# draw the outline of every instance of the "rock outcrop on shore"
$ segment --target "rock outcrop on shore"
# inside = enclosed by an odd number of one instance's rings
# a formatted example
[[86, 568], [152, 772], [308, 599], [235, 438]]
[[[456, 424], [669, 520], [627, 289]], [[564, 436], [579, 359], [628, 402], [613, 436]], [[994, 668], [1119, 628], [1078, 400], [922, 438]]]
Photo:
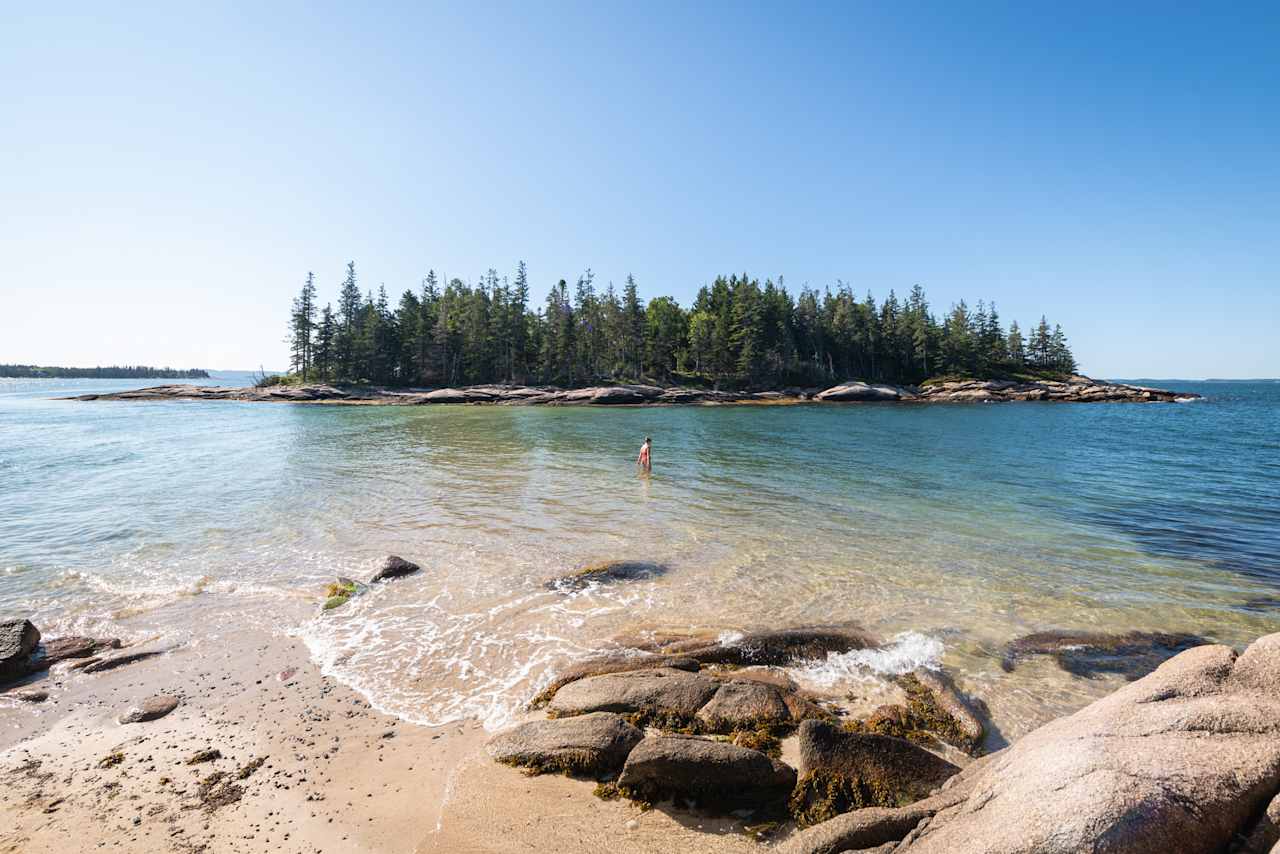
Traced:
[[1009, 748], [967, 767], [932, 798], [899, 810], [850, 812], [795, 835], [778, 850], [784, 854], [829, 854], [884, 846], [895, 854], [927, 854], [975, 850], [996, 854], [1075, 854], [1079, 852], [1114, 851], [1129, 854], [1209, 854], [1228, 850], [1235, 842], [1248, 843], [1241, 850], [1266, 854], [1277, 835], [1273, 808], [1280, 789], [1280, 633], [1258, 639], [1240, 656], [1227, 646], [1200, 646], [1178, 654], [1147, 676], [1069, 716], [1040, 727]]
[[1027, 401], [1082, 402], [1168, 402], [1200, 397], [1196, 394], [1094, 380], [1075, 375], [1066, 381], [1043, 381], [967, 380], [931, 383], [920, 387], [862, 383], [853, 380], [828, 388], [794, 388], [755, 392], [741, 392], [631, 384], [570, 389], [499, 385], [433, 389], [402, 389], [314, 384], [240, 388], [186, 385], [166, 385], [120, 392], [77, 395], [69, 400], [204, 400], [382, 405], [471, 404], [510, 405], [588, 405], [611, 406], [763, 403], [912, 402], [949, 402], [958, 403]]
[[[760, 681], [743, 678], [737, 665], [705, 664], [692, 659], [688, 670], [652, 666], [691, 650], [689, 642], [659, 637], [631, 670], [591, 674], [591, 666], [549, 693], [551, 720], [532, 722], [493, 739], [490, 751], [504, 762], [513, 745], [532, 745], [533, 756], [511, 764], [556, 771], [559, 750], [586, 757], [590, 775], [608, 782], [603, 789], [650, 804], [658, 802], [762, 819], [790, 816], [802, 827], [775, 849], [781, 854], [889, 853], [934, 854], [980, 850], [989, 854], [1077, 854], [1104, 851], [1144, 854], [1233, 852], [1275, 854], [1280, 837], [1280, 633], [1260, 638], [1241, 654], [1221, 645], [1190, 645], [1142, 678], [1069, 716], [1047, 724], [999, 752], [954, 764], [933, 748], [958, 741], [972, 749], [982, 733], [982, 722], [945, 676], [924, 670], [904, 680], [908, 706], [883, 707], [868, 718], [846, 721], [805, 697], [814, 714], [793, 716], [786, 697], [800, 694], [784, 677]], [[1192, 636], [1141, 636], [1129, 633], [1114, 644], [1089, 636], [1111, 655], [1147, 662], [1151, 653], [1192, 643]], [[780, 760], [775, 737], [793, 732], [799, 741], [799, 770]], [[1010, 645], [1021, 654], [1055, 653], [1047, 634]], [[877, 731], [877, 718], [905, 727], [905, 738]], [[741, 744], [749, 726], [763, 739]], [[814, 654], [819, 647], [801, 644], [792, 648]], [[608, 667], [621, 667], [625, 657], [608, 658]]]

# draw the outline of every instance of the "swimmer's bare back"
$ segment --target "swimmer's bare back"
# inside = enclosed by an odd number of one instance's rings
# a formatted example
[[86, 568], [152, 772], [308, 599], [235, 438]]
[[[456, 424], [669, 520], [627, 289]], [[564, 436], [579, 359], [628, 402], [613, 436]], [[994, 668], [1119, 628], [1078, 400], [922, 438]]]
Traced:
[[643, 472], [647, 472], [651, 471], [651, 439], [647, 436], [642, 445], [636, 461], [637, 465]]

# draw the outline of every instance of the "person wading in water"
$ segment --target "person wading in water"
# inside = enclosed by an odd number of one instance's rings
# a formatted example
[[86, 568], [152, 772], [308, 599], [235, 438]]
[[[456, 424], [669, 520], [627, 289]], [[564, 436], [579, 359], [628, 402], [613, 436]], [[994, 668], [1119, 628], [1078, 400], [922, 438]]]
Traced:
[[642, 445], [636, 461], [638, 466], [642, 471], [647, 473], [651, 471], [651, 458], [650, 454], [651, 448], [651, 437], [646, 437]]

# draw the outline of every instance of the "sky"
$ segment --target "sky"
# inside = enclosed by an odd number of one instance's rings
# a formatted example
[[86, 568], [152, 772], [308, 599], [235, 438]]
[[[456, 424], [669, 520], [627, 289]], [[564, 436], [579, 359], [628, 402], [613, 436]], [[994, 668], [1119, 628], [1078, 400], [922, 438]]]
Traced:
[[474, 282], [491, 266], [508, 275], [525, 259], [536, 295], [591, 268], [601, 284], [635, 274], [643, 296], [672, 295], [685, 304], [719, 273], [782, 278], [791, 290], [844, 283], [880, 296], [922, 283], [939, 315], [958, 299], [995, 301], [1004, 320], [1061, 322], [1084, 372], [1103, 377], [1280, 377], [1280, 4], [942, 2], [742, 3], [278, 3], [36, 4], [0, 0], [0, 361], [80, 366], [125, 363], [228, 369], [284, 368], [288, 305], [310, 270], [331, 300], [351, 259], [365, 288], [416, 289], [428, 269]]

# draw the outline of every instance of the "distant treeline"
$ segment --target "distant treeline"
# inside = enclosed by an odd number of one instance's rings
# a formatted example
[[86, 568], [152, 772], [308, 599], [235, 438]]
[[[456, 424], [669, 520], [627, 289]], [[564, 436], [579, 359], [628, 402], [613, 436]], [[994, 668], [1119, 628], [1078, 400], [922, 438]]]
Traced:
[[922, 287], [916, 285], [903, 300], [891, 291], [880, 303], [869, 293], [860, 300], [845, 283], [820, 290], [805, 287], [794, 298], [779, 280], [761, 282], [745, 274], [720, 277], [700, 291], [688, 310], [666, 295], [642, 301], [634, 277], [628, 276], [619, 294], [611, 282], [601, 290], [588, 269], [571, 288], [562, 278], [539, 309], [530, 308], [527, 266], [521, 261], [511, 281], [491, 268], [476, 285], [428, 272], [419, 291], [406, 290], [392, 307], [384, 287], [362, 294], [353, 262], [348, 264], [336, 304], [319, 305], [313, 273], [294, 300], [289, 326], [292, 376], [312, 380], [411, 386], [461, 385], [494, 382], [539, 383], [573, 387], [608, 381], [653, 381], [740, 388], [767, 388], [827, 384], [848, 379], [915, 384], [936, 376], [999, 377], [1071, 373], [1077, 366], [1061, 328], [1041, 318], [1026, 337], [1015, 321], [1005, 329], [994, 304], [957, 302], [941, 319], [933, 315]]
[[0, 377], [17, 378], [58, 378], [145, 379], [159, 378], [170, 379], [185, 379], [208, 378], [208, 372], [199, 369], [181, 370], [169, 368], [158, 368], [146, 366], [117, 366], [86, 368], [75, 368], [47, 366], [0, 364]]

